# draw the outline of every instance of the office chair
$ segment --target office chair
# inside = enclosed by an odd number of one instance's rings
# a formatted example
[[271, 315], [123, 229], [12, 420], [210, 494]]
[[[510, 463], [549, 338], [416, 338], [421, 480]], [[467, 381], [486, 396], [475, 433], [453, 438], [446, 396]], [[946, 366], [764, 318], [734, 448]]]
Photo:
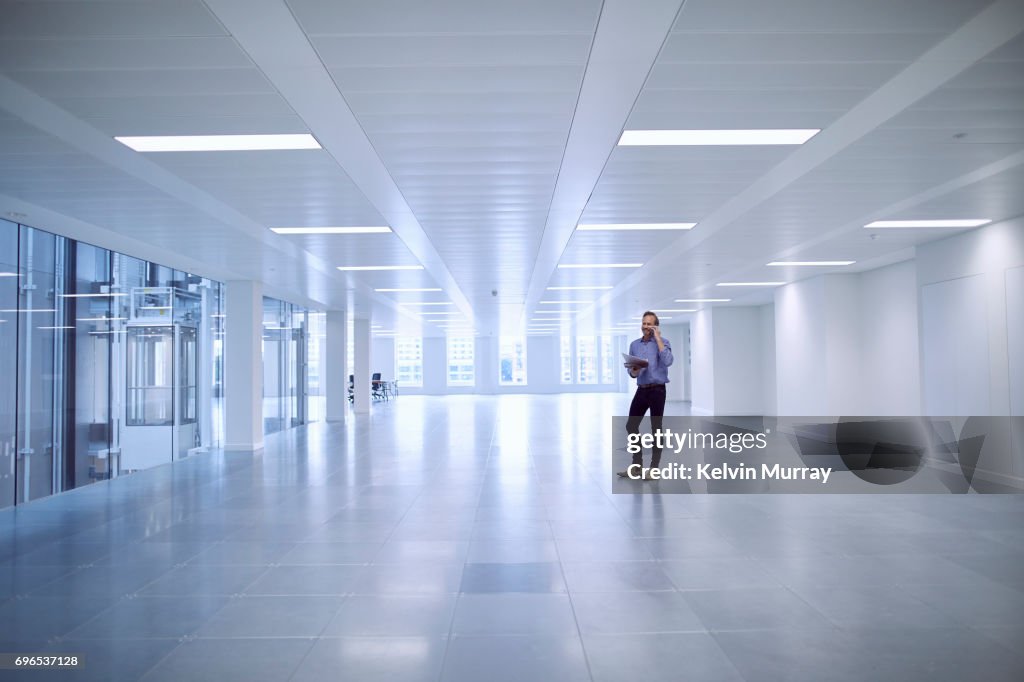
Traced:
[[381, 379], [381, 372], [374, 372], [371, 377], [371, 386], [372, 390], [371, 395], [373, 399], [386, 399], [386, 394], [384, 388], [384, 383]]

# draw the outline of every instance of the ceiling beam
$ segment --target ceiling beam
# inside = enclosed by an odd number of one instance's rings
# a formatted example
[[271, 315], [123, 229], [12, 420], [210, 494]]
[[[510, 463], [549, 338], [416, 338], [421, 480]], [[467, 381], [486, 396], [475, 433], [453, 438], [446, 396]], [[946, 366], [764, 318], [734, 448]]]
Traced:
[[283, 0], [205, 0], [208, 7], [303, 121], [322, 146], [334, 159], [438, 284], [465, 315], [471, 318], [473, 314], [468, 301], [422, 227], [302, 28]]
[[605, 0], [592, 46], [545, 225], [542, 239], [533, 270], [522, 315], [523, 321], [541, 299], [593, 191], [616, 145], [627, 120], [682, 6], [682, 0], [646, 0], [640, 3], [627, 0]]

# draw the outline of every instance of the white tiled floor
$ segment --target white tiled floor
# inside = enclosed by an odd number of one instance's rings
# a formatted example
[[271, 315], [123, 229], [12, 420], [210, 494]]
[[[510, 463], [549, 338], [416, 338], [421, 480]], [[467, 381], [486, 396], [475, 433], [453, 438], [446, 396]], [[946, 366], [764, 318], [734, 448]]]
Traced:
[[[610, 415], [625, 411], [629, 396], [591, 394], [570, 396], [401, 397], [345, 424], [318, 424], [270, 436], [264, 454], [215, 453], [0, 512], [0, 651], [76, 652], [86, 657], [83, 670], [32, 673], [39, 680], [542, 680], [1024, 680], [1024, 496], [752, 496], [611, 495]], [[11, 671], [0, 671], [1, 679], [26, 679]]]

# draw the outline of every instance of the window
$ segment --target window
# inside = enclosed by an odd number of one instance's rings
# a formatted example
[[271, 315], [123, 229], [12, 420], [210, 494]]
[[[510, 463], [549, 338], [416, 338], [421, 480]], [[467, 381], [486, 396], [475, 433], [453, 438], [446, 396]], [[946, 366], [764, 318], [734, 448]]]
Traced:
[[308, 388], [308, 415], [309, 421], [321, 421], [325, 419], [326, 405], [325, 389], [321, 376], [326, 343], [326, 313], [321, 311], [309, 311], [308, 317], [307, 350], [306, 349]]
[[608, 336], [601, 336], [599, 339], [601, 363], [601, 376], [600, 380], [602, 384], [611, 384], [615, 383], [615, 373], [613, 337]]
[[579, 337], [562, 337], [560, 341], [560, 380], [562, 384], [616, 384], [615, 337], [607, 336], [581, 336]]
[[573, 383], [573, 369], [572, 342], [570, 337], [566, 336], [560, 336], [560, 379], [562, 384], [569, 384]]
[[511, 337], [501, 336], [499, 347], [499, 385], [526, 385], [527, 381], [526, 372], [526, 349], [524, 337]]
[[354, 364], [354, 320], [350, 316], [346, 321], [346, 366], [350, 375], [354, 375], [355, 371]]
[[447, 382], [449, 386], [471, 386], [475, 384], [474, 348], [475, 340], [474, 337], [447, 337], [447, 365], [448, 369]]
[[396, 369], [395, 376], [400, 385], [411, 387], [422, 387], [423, 361], [422, 338], [416, 337], [414, 338], [404, 338], [396, 339], [395, 346]]
[[577, 370], [578, 382], [581, 384], [594, 384], [598, 383], [598, 364], [596, 338], [593, 336], [581, 336], [576, 338], [577, 361], [578, 365]]

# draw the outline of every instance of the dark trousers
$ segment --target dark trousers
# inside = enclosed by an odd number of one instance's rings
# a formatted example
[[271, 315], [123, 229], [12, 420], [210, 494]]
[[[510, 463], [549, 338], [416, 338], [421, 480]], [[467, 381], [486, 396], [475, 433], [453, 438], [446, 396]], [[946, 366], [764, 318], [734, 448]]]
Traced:
[[[650, 409], [651, 417], [652, 432], [660, 430], [662, 426], [666, 396], [666, 386], [661, 384], [644, 388], [638, 387], [631, 404], [626, 428], [629, 434], [638, 434], [641, 422], [646, 412]], [[652, 447], [652, 453], [651, 468], [656, 468], [660, 465], [661, 453], [661, 448]], [[642, 465], [642, 450], [632, 456], [632, 463]]]

